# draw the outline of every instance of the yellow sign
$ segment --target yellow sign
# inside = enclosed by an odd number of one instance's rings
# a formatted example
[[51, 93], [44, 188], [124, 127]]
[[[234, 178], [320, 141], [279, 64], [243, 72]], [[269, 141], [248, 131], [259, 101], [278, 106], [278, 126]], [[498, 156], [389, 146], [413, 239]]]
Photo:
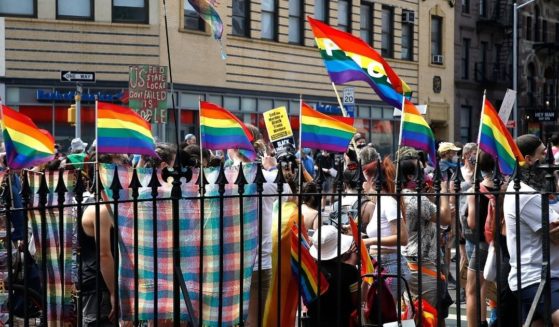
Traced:
[[264, 112], [263, 114], [270, 141], [272, 142], [276, 142], [283, 139], [292, 137], [293, 135], [286, 109], [285, 107], [280, 107]]

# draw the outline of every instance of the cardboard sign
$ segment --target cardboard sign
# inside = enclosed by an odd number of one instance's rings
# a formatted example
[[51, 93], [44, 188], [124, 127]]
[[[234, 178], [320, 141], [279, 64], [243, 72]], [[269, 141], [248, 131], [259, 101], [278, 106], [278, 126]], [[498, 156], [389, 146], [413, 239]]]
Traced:
[[[507, 122], [509, 120], [516, 98], [516, 91], [509, 89], [508, 88], [504, 98], [499, 110], [499, 116], [503, 122]], [[517, 119], [514, 116], [512, 120], [513, 120]]]
[[269, 138], [273, 145], [276, 150], [280, 148], [287, 143], [291, 144], [295, 149], [295, 144], [292, 130], [290, 124], [288, 115], [285, 107], [280, 107], [264, 112], [263, 115], [264, 119]]
[[129, 67], [129, 107], [133, 109], [147, 121], [154, 124], [167, 122], [167, 67], [154, 65], [135, 65]]

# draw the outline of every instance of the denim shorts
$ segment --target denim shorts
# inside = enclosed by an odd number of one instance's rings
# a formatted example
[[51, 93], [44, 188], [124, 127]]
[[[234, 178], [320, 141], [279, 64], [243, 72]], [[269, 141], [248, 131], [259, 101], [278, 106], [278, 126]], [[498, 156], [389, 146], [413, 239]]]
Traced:
[[[484, 269], [488, 254], [488, 244], [485, 242], [480, 242], [478, 248], [478, 252], [476, 252], [475, 243], [470, 241], [466, 240], [466, 252], [469, 263], [467, 268], [474, 271], [483, 271]], [[477, 265], [479, 260], [479, 267]]]
[[[392, 274], [396, 275], [398, 272], [397, 262], [398, 253], [389, 253], [387, 254], [382, 254], [381, 259], [381, 264], [385, 274]], [[407, 281], [409, 281], [411, 274], [407, 262], [406, 258], [400, 254], [401, 272], [401, 276]], [[386, 283], [389, 288], [390, 289], [394, 299], [396, 300], [400, 297], [395, 296], [397, 293], [398, 288], [398, 284], [397, 279], [390, 277], [386, 278]], [[404, 281], [400, 279], [401, 294], [405, 291]]]

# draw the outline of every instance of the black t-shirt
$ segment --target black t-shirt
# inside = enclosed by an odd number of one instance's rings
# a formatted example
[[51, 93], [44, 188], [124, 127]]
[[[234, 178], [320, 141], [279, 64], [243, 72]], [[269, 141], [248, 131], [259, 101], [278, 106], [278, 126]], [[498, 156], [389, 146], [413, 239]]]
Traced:
[[328, 279], [329, 287], [327, 291], [320, 298], [320, 317], [318, 317], [318, 299], [308, 305], [309, 326], [320, 326], [324, 327], [333, 326], [337, 326], [338, 313], [340, 316], [340, 326], [348, 326], [351, 314], [356, 308], [352, 302], [350, 289], [357, 291], [357, 287], [360, 276], [355, 266], [343, 263], [341, 263], [341, 276], [340, 309], [338, 306], [338, 264], [335, 259], [321, 262], [321, 269]]

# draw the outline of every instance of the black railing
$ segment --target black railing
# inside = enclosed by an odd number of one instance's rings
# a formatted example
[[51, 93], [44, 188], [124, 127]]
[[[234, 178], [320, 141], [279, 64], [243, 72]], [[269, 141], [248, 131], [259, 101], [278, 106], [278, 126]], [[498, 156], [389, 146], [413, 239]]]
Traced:
[[[291, 180], [279, 170], [266, 171], [258, 164], [248, 163], [240, 166], [205, 168], [204, 175], [196, 167], [180, 174], [100, 164], [97, 184], [99, 197], [86, 192], [81, 171], [3, 172], [3, 200], [5, 204], [2, 208], [5, 229], [7, 322], [11, 326], [23, 319], [24, 325], [39, 320], [42, 326], [85, 325], [93, 318], [82, 314], [84, 307], [92, 304], [84, 301], [107, 301], [99, 296], [106, 293], [112, 278], [115, 289], [112, 303], [117, 308], [114, 324], [126, 321], [136, 326], [151, 320], [154, 324], [171, 321], [195, 326], [244, 326], [250, 311], [257, 312], [257, 325], [280, 326], [289, 320], [289, 302], [296, 303], [297, 326], [311, 324], [317, 318], [307, 315], [300, 300], [306, 288], [293, 275], [273, 273], [269, 293], [263, 288], [264, 256], [275, 257], [272, 272], [288, 271], [297, 267], [301, 271], [302, 247], [284, 249], [287, 224], [303, 225], [300, 204], [294, 212], [286, 203], [301, 203], [303, 196], [315, 195], [325, 202], [326, 197], [337, 199], [337, 206], [321, 207], [317, 214], [320, 225], [346, 226], [347, 219], [355, 218], [360, 229], [362, 220], [362, 210], [357, 210], [356, 217], [345, 217], [341, 203], [349, 196], [355, 197], [359, 208], [366, 198], [376, 202], [376, 217], [371, 213], [371, 223], [381, 232], [385, 227], [383, 219], [396, 218], [394, 246], [380, 245], [389, 237], [378, 234], [370, 247], [377, 261], [375, 283], [381, 283], [375, 298], [384, 300], [383, 293], [390, 292], [380, 280], [396, 283], [395, 305], [399, 323], [406, 311], [409, 319], [425, 316], [431, 310], [423, 305], [415, 305], [409, 294], [417, 294], [416, 303], [435, 298], [440, 327], [445, 321], [441, 313], [449, 308], [443, 301], [452, 272], [456, 276], [455, 317], [446, 319], [446, 324], [465, 325], [460, 304], [460, 200], [473, 195], [476, 203], [489, 194], [480, 190], [481, 175], [476, 178], [473, 189], [461, 192], [463, 179], [459, 173], [447, 182], [436, 169], [431, 190], [419, 169], [410, 188], [402, 175], [393, 193], [383, 188], [386, 181], [383, 169], [376, 169], [376, 178], [359, 173], [353, 178], [357, 186], [352, 192], [345, 189], [342, 174], [337, 174], [335, 193], [322, 193], [322, 175], [318, 176], [318, 193], [303, 194], [297, 191], [305, 183], [298, 179]], [[551, 281], [549, 199], [555, 199], [557, 181], [552, 172], [559, 170], [550, 157], [538, 168], [547, 172], [545, 190], [521, 191], [522, 183], [518, 173], [511, 180], [493, 174], [493, 197], [514, 199], [514, 208], [496, 207], [496, 218], [504, 211], [517, 217], [515, 226], [506, 227], [521, 235], [520, 197], [532, 194], [538, 196], [542, 210], [542, 284], [549, 285]], [[107, 216], [112, 222], [113, 277], [101, 272], [100, 243], [96, 241], [96, 274], [93, 289], [85, 289], [91, 280], [84, 281], [84, 259], [91, 265], [91, 258], [84, 258], [83, 213], [95, 211], [95, 240], [102, 240]], [[495, 220], [497, 326], [505, 326], [502, 319], [515, 313], [505, 311], [506, 291], [508, 288], [502, 266], [516, 266], [517, 282], [521, 290], [523, 261], [507, 262], [504, 239], [513, 235], [501, 234], [501, 219]], [[373, 307], [366, 315], [362, 309], [368, 306], [362, 293], [362, 281], [358, 280], [357, 325], [374, 326], [386, 321], [387, 311]], [[323, 296], [316, 299], [316, 315], [332, 316], [332, 310], [341, 311], [352, 299], [342, 297], [345, 277], [327, 281], [337, 291], [335, 307], [320, 307], [330, 302]], [[449, 230], [455, 228], [455, 243], [443, 245], [442, 204], [451, 201], [456, 209], [449, 209], [452, 220]], [[314, 269], [326, 276], [343, 276], [341, 261], [328, 273], [329, 262], [320, 260], [328, 247], [320, 242], [315, 245], [318, 249], [318, 263]], [[481, 254], [481, 209], [477, 204], [475, 210], [478, 227], [474, 230], [474, 253]], [[548, 326], [551, 321], [551, 287], [545, 287], [542, 297]], [[444, 265], [444, 247], [452, 247], [456, 255], [456, 269]], [[423, 238], [435, 232], [436, 258], [425, 258], [424, 247], [431, 246], [432, 239]], [[476, 288], [475, 319], [482, 322], [481, 287]], [[417, 246], [417, 256], [403, 258], [403, 251], [412, 242]], [[258, 292], [250, 294], [252, 271], [257, 275]], [[340, 228], [336, 237], [336, 253], [339, 258], [341, 253], [342, 236]], [[412, 234], [416, 241], [404, 241], [401, 238], [401, 228]], [[96, 305], [94, 316], [97, 320], [106, 313], [105, 308]], [[272, 217], [268, 199], [277, 199], [275, 217]], [[389, 206], [390, 201], [396, 201], [395, 218], [383, 206]], [[423, 210], [435, 210], [433, 218], [423, 222]], [[406, 280], [402, 271], [409, 269], [421, 272]], [[517, 323], [523, 321], [522, 304], [517, 302]], [[521, 237], [515, 237], [516, 254], [523, 251]], [[416, 226], [410, 226], [411, 209], [417, 209]], [[14, 194], [16, 179], [21, 179], [22, 194]], [[255, 307], [249, 307], [249, 298], [254, 295], [258, 300]], [[331, 325], [346, 326], [340, 315]], [[427, 325], [428, 319], [416, 319], [417, 326]], [[482, 274], [475, 274], [476, 285], [483, 283]], [[394, 263], [396, 272], [381, 273]], [[325, 235], [321, 227], [316, 232], [319, 241]], [[307, 233], [304, 228], [298, 228], [300, 240]], [[318, 279], [318, 294], [326, 287]], [[23, 262], [23, 269], [14, 269], [16, 262]], [[23, 238], [14, 239], [14, 232], [22, 232]], [[23, 225], [13, 217], [24, 215]], [[367, 183], [373, 185], [367, 193], [363, 187]], [[396, 263], [384, 259], [396, 255]], [[372, 235], [359, 235], [357, 242]], [[299, 261], [292, 261], [295, 251]], [[498, 185], [509, 184], [506, 190]], [[296, 214], [296, 219], [286, 216]]]

